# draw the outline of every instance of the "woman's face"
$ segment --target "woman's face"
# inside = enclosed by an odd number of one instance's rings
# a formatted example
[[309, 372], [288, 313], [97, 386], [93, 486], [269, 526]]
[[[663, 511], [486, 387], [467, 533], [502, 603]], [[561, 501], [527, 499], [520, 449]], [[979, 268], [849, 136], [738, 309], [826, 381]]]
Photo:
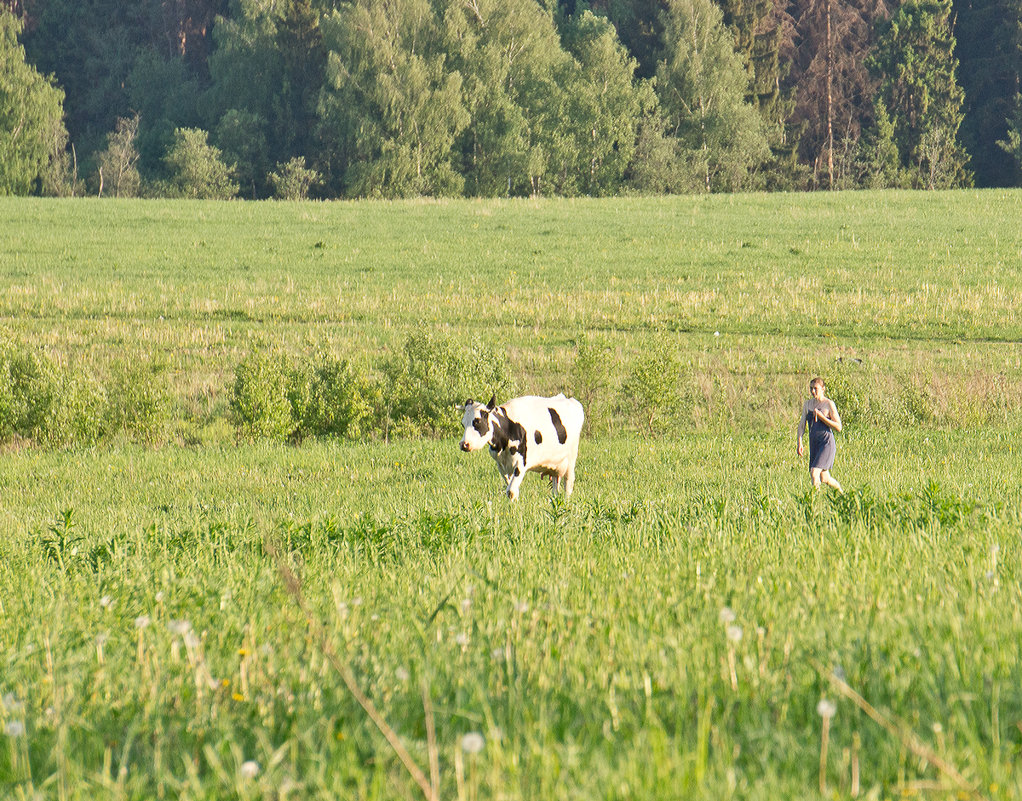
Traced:
[[815, 383], [810, 386], [810, 391], [811, 395], [814, 399], [818, 400], [824, 397], [824, 385], [819, 383]]

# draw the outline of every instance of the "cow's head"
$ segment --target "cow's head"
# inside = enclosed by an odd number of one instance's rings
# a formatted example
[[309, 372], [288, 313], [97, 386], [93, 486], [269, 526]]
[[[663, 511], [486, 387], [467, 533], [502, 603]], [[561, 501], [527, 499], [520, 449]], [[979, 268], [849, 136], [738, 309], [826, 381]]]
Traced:
[[465, 402], [462, 423], [465, 431], [460, 445], [461, 451], [469, 452], [481, 449], [489, 444], [493, 435], [493, 425], [490, 417], [496, 407], [494, 394], [488, 405], [470, 399]]

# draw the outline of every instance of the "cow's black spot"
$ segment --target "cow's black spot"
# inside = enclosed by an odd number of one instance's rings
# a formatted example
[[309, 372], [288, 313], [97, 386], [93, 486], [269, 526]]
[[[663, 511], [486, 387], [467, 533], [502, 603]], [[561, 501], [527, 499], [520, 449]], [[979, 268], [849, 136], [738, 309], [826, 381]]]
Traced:
[[520, 475], [521, 473], [520, 468], [516, 466], [512, 474], [516, 477]]
[[508, 418], [509, 428], [509, 441], [513, 441], [517, 449], [522, 458], [522, 465], [526, 465], [527, 443], [527, 433], [525, 428], [520, 424]]
[[536, 444], [541, 444], [542, 442], [542, 436], [539, 430], [534, 431], [534, 437]]
[[473, 422], [473, 427], [480, 436], [484, 436], [489, 429], [489, 421], [488, 416], [477, 416]]
[[558, 413], [554, 408], [550, 407], [548, 409], [559, 443], [563, 445], [567, 440], [567, 432]]
[[500, 407], [490, 414], [493, 430], [493, 434], [490, 443], [491, 450], [498, 452], [506, 450], [513, 442], [516, 453], [520, 453], [522, 457], [522, 463], [526, 464], [527, 440], [527, 434], [525, 428], [520, 424], [508, 418], [504, 408]]

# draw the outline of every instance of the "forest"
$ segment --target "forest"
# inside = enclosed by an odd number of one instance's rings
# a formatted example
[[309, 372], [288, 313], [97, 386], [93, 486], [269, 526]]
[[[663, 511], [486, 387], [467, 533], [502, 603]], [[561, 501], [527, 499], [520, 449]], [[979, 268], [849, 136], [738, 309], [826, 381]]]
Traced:
[[573, 196], [905, 187], [925, 189], [1022, 186], [1022, 0], [217, 0], [0, 0], [0, 194], [103, 197], [299, 198]]

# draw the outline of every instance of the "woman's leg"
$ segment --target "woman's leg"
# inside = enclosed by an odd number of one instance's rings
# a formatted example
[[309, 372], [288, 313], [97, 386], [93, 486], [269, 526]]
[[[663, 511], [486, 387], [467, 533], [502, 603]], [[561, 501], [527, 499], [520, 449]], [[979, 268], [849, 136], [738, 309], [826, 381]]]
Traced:
[[821, 472], [820, 479], [823, 483], [835, 489], [839, 492], [843, 492], [842, 488], [839, 482], [830, 475], [829, 471], [825, 470]]
[[810, 468], [811, 477], [814, 488], [820, 488], [821, 485], [822, 475], [825, 472], [818, 468]]

